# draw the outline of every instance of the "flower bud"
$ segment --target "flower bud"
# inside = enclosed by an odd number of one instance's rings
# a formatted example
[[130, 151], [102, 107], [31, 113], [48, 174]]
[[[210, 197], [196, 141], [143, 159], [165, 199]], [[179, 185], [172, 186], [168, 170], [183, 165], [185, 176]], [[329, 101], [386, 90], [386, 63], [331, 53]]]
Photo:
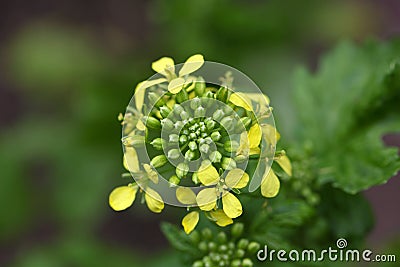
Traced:
[[180, 145], [181, 143], [182, 145], [186, 143], [188, 140], [187, 136], [185, 135], [181, 135], [179, 138]]
[[214, 163], [217, 163], [221, 161], [222, 156], [220, 152], [218, 151], [214, 151], [209, 155], [209, 159]]
[[199, 181], [197, 173], [196, 172], [192, 174], [192, 181], [196, 184], [200, 183], [200, 181]]
[[229, 91], [226, 87], [220, 87], [220, 88], [216, 93], [216, 99], [224, 103], [226, 103], [228, 99], [228, 95]]
[[236, 238], [242, 235], [244, 228], [244, 227], [243, 223], [235, 223], [232, 227], [231, 231], [233, 237], [237, 237]]
[[205, 241], [201, 241], [198, 246], [198, 249], [201, 251], [206, 252], [208, 249], [207, 243]]
[[190, 102], [190, 107], [194, 110], [195, 110], [201, 105], [201, 101], [200, 98], [196, 97], [197, 98], [193, 98]]
[[153, 117], [145, 116], [142, 119], [143, 123], [147, 126], [146, 127], [154, 129], [161, 129], [161, 124], [159, 120]]
[[212, 237], [212, 231], [208, 228], [204, 228], [202, 231], [202, 233], [203, 239], [208, 240], [210, 240]]
[[171, 111], [172, 110], [168, 107], [164, 105], [165, 106], [161, 106], [160, 109], [160, 113], [163, 118], [167, 118]]
[[[244, 128], [248, 129], [251, 124], [252, 121], [251, 118], [247, 117], [244, 117], [240, 118], [241, 123], [242, 123]], [[240, 129], [242, 126], [239, 128]]]
[[167, 159], [165, 155], [159, 155], [155, 157], [151, 160], [150, 164], [155, 168], [157, 168], [161, 167], [166, 164], [168, 160]]
[[175, 129], [178, 130], [182, 129], [184, 125], [185, 124], [181, 121], [176, 121], [174, 125]]
[[246, 249], [249, 243], [250, 242], [246, 239], [242, 238], [242, 240], [241, 238], [237, 244], [238, 248], [242, 249]]
[[194, 262], [192, 266], [193, 267], [204, 267], [204, 263], [200, 260], [199, 260], [195, 262]]
[[221, 164], [223, 169], [224, 168], [226, 170], [231, 170], [235, 168], [236, 168], [236, 163], [232, 158], [224, 157], [223, 158]]
[[174, 129], [174, 124], [169, 118], [165, 118], [161, 120], [161, 124], [163, 128], [163, 130], [170, 131], [173, 129]]
[[206, 126], [207, 130], [212, 131], [215, 126], [216, 122], [214, 120], [210, 120], [206, 122]]
[[184, 177], [188, 174], [189, 168], [189, 167], [186, 163], [183, 162], [179, 163], [176, 167], [176, 174], [179, 178], [183, 178]]
[[245, 252], [244, 250], [239, 248], [239, 250], [238, 248], [235, 252], [235, 257], [238, 258], [243, 258], [245, 256]]
[[224, 149], [228, 152], [236, 152], [239, 147], [239, 143], [238, 142], [233, 140], [231, 141], [232, 140], [227, 140], [224, 144]]
[[231, 267], [241, 267], [242, 265], [240, 264], [242, 264], [240, 259], [236, 259], [231, 262]]
[[197, 145], [195, 141], [190, 141], [192, 142], [189, 142], [188, 146], [191, 151], [193, 151], [197, 150]]
[[251, 255], [252, 254], [253, 254], [257, 252], [260, 248], [260, 244], [256, 242], [250, 242], [247, 248], [247, 249]]
[[181, 91], [176, 94], [176, 98], [175, 98], [178, 103], [182, 103], [189, 99], [188, 94], [186, 89], [182, 89]]
[[194, 244], [196, 244], [200, 242], [201, 238], [200, 233], [196, 230], [195, 230], [191, 233], [190, 233], [189, 237]]
[[182, 111], [180, 114], [180, 116], [182, 119], [183, 120], [187, 120], [191, 117], [190, 116], [186, 111]]
[[195, 88], [194, 90], [197, 96], [203, 96], [203, 95], [205, 91], [206, 85], [204, 79], [202, 77], [198, 77], [196, 82], [195, 84]]
[[174, 113], [179, 115], [180, 113], [184, 111], [184, 109], [181, 105], [177, 104], [174, 104], [173, 109]]
[[186, 151], [185, 155], [185, 159], [190, 160], [192, 160], [194, 157], [195, 159], [196, 153], [190, 150], [189, 150], [187, 151]]
[[221, 137], [221, 133], [220, 135], [219, 131], [216, 131], [211, 134], [211, 139], [215, 142], [219, 141]]
[[194, 112], [194, 117], [198, 118], [199, 117], [204, 117], [205, 115], [205, 109], [201, 106], [199, 106]]
[[197, 134], [193, 132], [189, 134], [189, 138], [190, 140], [194, 140], [197, 139]]
[[145, 136], [138, 135], [135, 135], [131, 136], [127, 136], [123, 138], [122, 137], [122, 141], [123, 145], [127, 146], [140, 147], [144, 146], [145, 142]]
[[178, 159], [180, 157], [180, 153], [181, 154], [179, 149], [172, 149], [168, 151], [168, 158], [173, 159]]
[[207, 154], [209, 150], [209, 145], [207, 144], [202, 144], [199, 149], [200, 151], [201, 152]]
[[242, 265], [244, 267], [253, 267], [253, 262], [250, 260], [252, 259], [246, 258], [244, 260], [243, 258]]
[[223, 118], [225, 114], [224, 113], [222, 110], [219, 109], [217, 110], [213, 113], [213, 119], [218, 122], [219, 121]]
[[237, 162], [235, 163], [242, 163], [246, 161], [247, 159], [247, 157], [243, 155], [238, 155], [233, 159]]
[[217, 241], [221, 244], [223, 244], [227, 242], [227, 237], [225, 233], [223, 232], [219, 232], [221, 233], [218, 233], [217, 237]]
[[176, 143], [179, 141], [179, 137], [178, 134], [170, 134], [169, 137], [169, 142]]
[[163, 148], [164, 145], [165, 147], [165, 140], [164, 140], [161, 138], [157, 138], [155, 139], [150, 143], [153, 147], [154, 148], [157, 150], [162, 150]]
[[154, 92], [149, 92], [148, 94], [148, 98], [150, 102], [151, 105], [160, 106], [164, 105], [165, 104], [161, 97], [160, 96]]
[[170, 177], [169, 182], [171, 185], [170, 185], [171, 187], [179, 185], [180, 181], [180, 179], [175, 175], [174, 175]]
[[216, 243], [211, 241], [211, 242], [208, 243], [208, 247], [209, 251], [216, 251], [217, 247], [217, 244]]
[[233, 119], [230, 117], [224, 117], [220, 122], [220, 123], [228, 132], [232, 130], [233, 128]]

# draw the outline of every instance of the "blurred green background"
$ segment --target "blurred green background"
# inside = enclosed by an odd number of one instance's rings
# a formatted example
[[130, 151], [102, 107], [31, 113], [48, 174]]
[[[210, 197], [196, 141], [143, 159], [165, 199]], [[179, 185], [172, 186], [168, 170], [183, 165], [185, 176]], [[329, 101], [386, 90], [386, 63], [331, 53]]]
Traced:
[[[0, 148], [0, 266], [46, 267], [61, 266], [138, 266], [149, 257], [154, 266], [174, 266], [176, 259], [155, 257], [169, 253], [169, 247], [159, 228], [159, 221], [164, 220], [179, 223], [178, 211], [169, 209], [161, 215], [154, 215], [143, 205], [136, 204], [127, 212], [115, 213], [107, 205], [108, 194], [114, 186], [125, 183], [120, 176], [122, 169], [121, 128], [116, 118], [129, 102], [136, 84], [152, 75], [150, 63], [162, 56], [170, 56], [180, 63], [192, 54], [202, 53], [207, 60], [225, 63], [245, 72], [271, 97], [278, 126], [284, 136], [291, 131], [291, 73], [300, 63], [314, 69], [319, 56], [341, 40], [347, 39], [359, 42], [370, 38], [389, 39], [400, 33], [400, 2], [395, 0], [324, 1], [312, 0], [302, 1], [254, 0], [136, 1], [55, 1], [43, 0], [39, 1], [2, 1], [0, 23]], [[399, 236], [400, 217], [396, 205], [400, 200], [398, 195], [399, 179], [392, 179], [389, 183], [366, 192], [377, 216], [377, 224], [369, 239], [371, 247], [385, 247], [393, 236]], [[399, 145], [398, 136], [391, 136], [385, 141]]]

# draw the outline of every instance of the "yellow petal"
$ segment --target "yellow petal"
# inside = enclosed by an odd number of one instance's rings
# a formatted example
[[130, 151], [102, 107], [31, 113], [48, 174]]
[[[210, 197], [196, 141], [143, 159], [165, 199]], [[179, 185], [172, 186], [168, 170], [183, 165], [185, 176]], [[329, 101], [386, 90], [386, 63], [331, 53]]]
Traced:
[[275, 127], [269, 124], [264, 124], [261, 126], [262, 130], [262, 135], [263, 137], [268, 143], [269, 144], [275, 145], [279, 140], [280, 139], [280, 135], [278, 131], [277, 131]]
[[239, 189], [244, 187], [248, 184], [249, 180], [249, 175], [242, 170], [243, 169], [236, 168], [229, 171], [225, 179], [225, 181], [226, 185], [230, 188], [237, 188]]
[[166, 73], [165, 69], [167, 69], [171, 72], [174, 73], [175, 71], [175, 64], [173, 59], [168, 57], [163, 57], [158, 60], [152, 63], [152, 69], [157, 72], [163, 75], [166, 75]]
[[240, 93], [234, 93], [230, 95], [229, 101], [233, 103], [235, 105], [243, 108], [249, 111], [252, 111], [251, 101], [244, 93]]
[[123, 186], [115, 188], [110, 194], [109, 197], [109, 203], [110, 207], [116, 211], [121, 211], [126, 209], [131, 206], [135, 199], [138, 188], [137, 184], [132, 186], [130, 185], [128, 186]]
[[179, 77], [181, 77], [194, 72], [200, 68], [204, 63], [204, 57], [201, 55], [199, 53], [188, 58], [182, 67], [179, 72]]
[[266, 175], [263, 178], [261, 185], [261, 194], [265, 197], [271, 198], [276, 196], [279, 192], [280, 186], [280, 182], [278, 178], [272, 169], [270, 169]]
[[216, 184], [219, 181], [220, 177], [217, 170], [215, 168], [212, 164], [208, 163], [207, 164], [209, 165], [204, 165], [203, 163], [198, 172], [197, 171], [198, 178], [202, 184], [207, 186]]
[[256, 123], [249, 129], [248, 133], [249, 145], [250, 149], [258, 147], [260, 143], [262, 135], [262, 132], [260, 127], [258, 123]]
[[187, 187], [178, 187], [176, 191], [176, 196], [179, 202], [186, 205], [191, 205], [196, 203], [196, 197], [195, 193], [189, 188]]
[[217, 196], [216, 189], [214, 188], [208, 188], [201, 190], [198, 194], [196, 198], [197, 204], [198, 204], [200, 209], [207, 211], [209, 211], [215, 208], [216, 204]]
[[125, 147], [125, 151], [123, 159], [123, 164], [126, 170], [130, 171], [131, 172], [138, 172], [140, 171], [139, 167], [139, 163], [137, 153], [134, 147]]
[[141, 131], [144, 131], [146, 128], [144, 124], [141, 119], [139, 119], [136, 125], [136, 128]]
[[134, 96], [136, 105], [136, 109], [139, 111], [141, 111], [143, 106], [145, 94], [145, 90], [150, 87], [154, 85], [162, 83], [168, 81], [164, 78], [160, 78], [152, 80], [147, 80], [139, 83], [136, 87]]
[[159, 213], [163, 210], [164, 206], [164, 203], [161, 197], [157, 192], [150, 188], [146, 188], [145, 196], [145, 200], [148, 207], [151, 211], [155, 213]]
[[231, 218], [235, 218], [239, 217], [242, 213], [242, 206], [240, 202], [232, 193], [228, 192], [226, 192], [224, 196], [222, 198], [223, 210], [227, 216]]
[[233, 220], [226, 215], [223, 210], [216, 210], [214, 211], [210, 211], [210, 216], [215, 220], [216, 224], [222, 227], [224, 227], [233, 223]]
[[184, 231], [188, 234], [193, 231], [197, 224], [198, 224], [199, 218], [199, 213], [196, 211], [194, 211], [189, 213], [183, 218], [182, 223], [183, 228], [184, 226]]
[[249, 152], [249, 155], [260, 154], [261, 153], [261, 149], [258, 147], [254, 147], [256, 148], [251, 148]]
[[185, 83], [185, 80], [182, 78], [175, 78], [169, 83], [168, 87], [168, 91], [174, 94], [176, 94], [180, 92], [182, 88]]
[[285, 172], [290, 176], [292, 176], [292, 168], [290, 160], [286, 155], [282, 156], [275, 160]]
[[157, 184], [159, 180], [157, 171], [156, 171], [148, 164], [143, 164], [143, 166], [146, 172], [148, 177], [153, 183]]

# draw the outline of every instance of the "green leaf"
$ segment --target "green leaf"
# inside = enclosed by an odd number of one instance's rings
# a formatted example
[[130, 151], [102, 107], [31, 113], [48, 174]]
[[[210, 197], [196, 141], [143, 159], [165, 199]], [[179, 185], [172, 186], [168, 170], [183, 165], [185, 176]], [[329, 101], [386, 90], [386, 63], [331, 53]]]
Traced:
[[299, 138], [311, 148], [319, 161], [320, 174], [318, 178], [320, 182], [330, 181], [336, 187], [353, 194], [375, 185], [384, 183], [400, 169], [400, 159], [396, 148], [385, 147], [382, 141], [382, 135], [393, 132], [400, 132], [400, 114], [398, 104], [400, 100], [400, 69], [399, 65], [400, 45], [396, 42], [385, 44], [370, 42], [360, 47], [346, 42], [341, 44], [322, 59], [318, 71], [313, 75], [302, 68], [297, 72], [295, 78], [295, 96], [299, 117]]

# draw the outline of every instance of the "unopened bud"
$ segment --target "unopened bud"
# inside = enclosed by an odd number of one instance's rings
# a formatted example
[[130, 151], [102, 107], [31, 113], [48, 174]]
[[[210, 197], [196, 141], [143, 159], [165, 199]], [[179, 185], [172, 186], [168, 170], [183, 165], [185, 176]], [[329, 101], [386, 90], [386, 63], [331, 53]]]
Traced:
[[174, 104], [173, 109], [174, 113], [179, 115], [180, 113], [184, 111], [184, 109], [181, 105], [177, 104]]
[[227, 140], [224, 144], [224, 149], [228, 152], [236, 152], [239, 147], [239, 143], [238, 142], [233, 140], [231, 141], [232, 140]]
[[192, 142], [189, 142], [188, 146], [191, 151], [195, 151], [197, 149], [197, 145], [195, 141], [190, 141]]
[[181, 144], [185, 144], [188, 140], [187, 136], [185, 135], [181, 135], [179, 138], [180, 145]]
[[157, 138], [153, 140], [150, 144], [157, 150], [162, 150], [163, 148], [164, 145], [165, 147], [165, 140], [164, 140], [161, 138]]
[[227, 237], [225, 233], [223, 232], [219, 232], [221, 233], [218, 233], [217, 237], [217, 241], [221, 244], [223, 244], [227, 242]]
[[224, 117], [221, 121], [220, 123], [228, 132], [232, 130], [233, 128], [233, 119], [230, 117]]
[[242, 163], [246, 161], [247, 159], [247, 157], [243, 155], [238, 155], [233, 159], [237, 162], [235, 163]]
[[170, 134], [169, 137], [169, 142], [177, 143], [179, 141], [179, 137], [178, 134]]
[[200, 98], [196, 97], [197, 98], [193, 98], [190, 102], [190, 107], [194, 110], [195, 110], [201, 105], [201, 101]]
[[174, 124], [169, 118], [165, 118], [161, 120], [161, 124], [163, 128], [163, 130], [170, 131], [173, 129], [174, 129]]
[[217, 91], [216, 95], [216, 99], [224, 103], [226, 103], [228, 99], [228, 95], [229, 91], [226, 87], [219, 87], [221, 88]]
[[244, 228], [244, 227], [243, 223], [235, 223], [232, 227], [231, 232], [232, 230], [232, 236], [237, 238], [238, 237], [242, 235]]
[[165, 106], [161, 106], [160, 109], [160, 113], [163, 118], [167, 118], [171, 111], [172, 110], [168, 107], [164, 105]]
[[244, 267], [253, 267], [253, 263], [251, 259], [247, 258], [245, 258], [244, 260], [243, 258], [242, 265]]
[[221, 137], [221, 133], [220, 135], [219, 131], [216, 131], [211, 134], [211, 139], [215, 142], [219, 141]]
[[210, 120], [206, 122], [206, 127], [209, 131], [213, 130], [213, 129], [215, 126], [216, 122], [214, 120]]
[[188, 174], [189, 168], [189, 166], [187, 164], [182, 162], [183, 163], [179, 163], [176, 167], [176, 174], [179, 178], [183, 178], [184, 177]]
[[144, 146], [145, 142], [145, 136], [138, 135], [135, 135], [131, 136], [127, 136], [123, 138], [122, 137], [122, 141], [123, 145], [127, 146], [140, 147]]
[[196, 184], [200, 183], [200, 181], [199, 181], [197, 173], [193, 173], [192, 176], [192, 181]]
[[242, 238], [242, 240], [241, 238], [237, 244], [238, 248], [242, 249], [246, 249], [249, 243], [250, 242], [246, 239]]
[[159, 155], [155, 157], [151, 160], [150, 164], [155, 168], [157, 168], [161, 167], [166, 164], [168, 160], [167, 159], [165, 155]]
[[198, 118], [199, 117], [204, 117], [205, 115], [205, 109], [201, 106], [199, 106], [194, 112], [194, 117]]
[[185, 124], [181, 121], [176, 121], [174, 125], [175, 129], [178, 130], [182, 129], [182, 128], [184, 125]]
[[179, 149], [172, 149], [168, 151], [168, 158], [173, 159], [178, 159], [180, 155], [181, 154]]
[[159, 120], [153, 117], [145, 116], [142, 119], [143, 123], [147, 126], [146, 127], [154, 129], [161, 129], [161, 124]]
[[192, 160], [194, 157], [195, 159], [196, 153], [190, 150], [187, 150], [185, 154], [185, 159], [190, 160]]
[[187, 89], [183, 89], [181, 90], [176, 94], [176, 98], [175, 98], [178, 103], [182, 103], [189, 99], [188, 94], [186, 90]]
[[175, 175], [174, 175], [170, 177], [169, 182], [171, 185], [169, 186], [174, 186], [179, 185], [180, 181], [180, 179]]
[[257, 252], [260, 248], [260, 244], [256, 242], [250, 242], [247, 248], [247, 249], [251, 255], [252, 254], [253, 254]]
[[213, 114], [213, 119], [216, 121], [220, 121], [224, 116], [224, 112], [221, 110], [220, 109], [216, 110]]
[[239, 250], [238, 248], [235, 252], [235, 258], [243, 258], [245, 255], [245, 250], [239, 248]]
[[236, 163], [232, 158], [224, 157], [223, 158], [221, 164], [223, 169], [224, 168], [226, 170], [231, 170], [235, 168], [236, 168]]
[[208, 228], [204, 228], [202, 231], [202, 233], [203, 239], [208, 240], [210, 240], [212, 237], [212, 231]]
[[186, 111], [182, 111], [180, 114], [180, 116], [182, 119], [183, 120], [188, 120], [190, 116]]
[[197, 134], [193, 132], [189, 134], [189, 139], [191, 140], [195, 140], [197, 138]]
[[209, 145], [207, 144], [202, 144], [199, 149], [201, 152], [207, 154], [209, 150]]
[[195, 85], [195, 89], [194, 89], [197, 96], [203, 96], [206, 86], [204, 79], [202, 77], [198, 77], [196, 82]]
[[222, 156], [220, 152], [218, 151], [214, 151], [209, 155], [209, 159], [214, 163], [217, 163], [221, 161]]

